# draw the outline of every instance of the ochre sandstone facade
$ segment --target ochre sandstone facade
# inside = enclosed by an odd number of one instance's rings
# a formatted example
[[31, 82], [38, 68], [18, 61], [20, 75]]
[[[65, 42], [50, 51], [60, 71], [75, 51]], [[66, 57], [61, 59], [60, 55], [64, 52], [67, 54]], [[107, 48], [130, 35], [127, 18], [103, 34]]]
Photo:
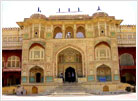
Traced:
[[[113, 16], [109, 16], [106, 12], [96, 11], [92, 16], [86, 15], [54, 15], [47, 17], [45, 15], [38, 13], [31, 15], [30, 18], [25, 18], [24, 21], [18, 22], [19, 28], [3, 28], [2, 33], [3, 41], [2, 45], [2, 49], [3, 77], [3, 86], [5, 86], [17, 84], [21, 84], [27, 90], [28, 94], [44, 92], [47, 89], [51, 89], [67, 82], [76, 82], [87, 88], [96, 89], [102, 90], [104, 86], [109, 86], [109, 91], [117, 90], [117, 89], [121, 88], [122, 82], [126, 82], [131, 84], [135, 84], [136, 78], [136, 25], [120, 25], [123, 20], [117, 19]], [[63, 73], [64, 81], [63, 83], [61, 76], [60, 78], [62, 72]]]

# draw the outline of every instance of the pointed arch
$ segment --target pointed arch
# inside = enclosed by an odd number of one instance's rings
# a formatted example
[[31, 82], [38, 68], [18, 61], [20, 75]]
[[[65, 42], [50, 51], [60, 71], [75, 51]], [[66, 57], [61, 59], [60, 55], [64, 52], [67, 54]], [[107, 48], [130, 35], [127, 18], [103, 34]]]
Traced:
[[96, 44], [94, 48], [95, 54], [95, 59], [98, 60], [107, 60], [111, 59], [111, 48], [109, 44], [105, 42], [100, 42]]
[[55, 66], [54, 70], [55, 68], [55, 73], [54, 73], [57, 77], [58, 75], [58, 57], [60, 52], [62, 52], [62, 51], [67, 49], [70, 48], [77, 51], [81, 54], [81, 58], [82, 70], [82, 75], [84, 76], [85, 75], [84, 68], [84, 62], [85, 60], [84, 53], [81, 49], [76, 46], [72, 45], [68, 44], [70, 45], [65, 46], [61, 48], [56, 52], [54, 56], [56, 56], [56, 60], [54, 61], [56, 61]]
[[54, 29], [54, 33], [53, 38], [62, 38], [63, 36], [61, 27], [55, 27]]
[[85, 38], [85, 31], [84, 27], [80, 26], [77, 28], [77, 30], [76, 37], [79, 38]]
[[29, 59], [32, 60], [43, 60], [44, 58], [44, 54], [45, 50], [43, 46], [41, 44], [35, 43], [31, 45], [29, 49]]
[[74, 36], [74, 32], [72, 27], [71, 26], [67, 26], [69, 27], [66, 27], [65, 32], [65, 37], [68, 38], [73, 38]]
[[32, 83], [40, 83], [44, 81], [44, 72], [43, 68], [39, 67], [40, 66], [36, 66], [29, 69], [29, 82]]
[[96, 70], [97, 74], [97, 79], [100, 83], [101, 82], [111, 81], [111, 68], [106, 65], [102, 64], [104, 65], [100, 65], [99, 68], [98, 66]]
[[20, 65], [20, 57], [14, 55], [9, 57], [8, 58], [7, 63], [8, 61], [7, 66], [8, 67], [17, 67], [15, 68], [20, 67], [21, 63]]
[[120, 58], [120, 65], [123, 66], [130, 66], [134, 65], [134, 59], [132, 55], [128, 53], [125, 53], [121, 55]]

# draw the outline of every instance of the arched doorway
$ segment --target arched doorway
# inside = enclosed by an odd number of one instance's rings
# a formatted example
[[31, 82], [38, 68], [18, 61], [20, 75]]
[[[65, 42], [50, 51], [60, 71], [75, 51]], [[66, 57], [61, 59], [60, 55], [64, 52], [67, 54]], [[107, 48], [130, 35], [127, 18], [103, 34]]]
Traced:
[[103, 88], [103, 92], [105, 92], [109, 91], [109, 87], [105, 85]]
[[41, 79], [41, 73], [36, 73], [36, 82], [39, 83]]
[[75, 82], [76, 80], [76, 76], [75, 69], [71, 67], [70, 67], [66, 69], [65, 74], [65, 81], [68, 82]]
[[34, 86], [32, 88], [32, 94], [37, 94], [38, 92], [38, 88]]
[[57, 61], [58, 65], [57, 63], [57, 77], [61, 77], [60, 76], [62, 72], [65, 79], [65, 73], [67, 68], [71, 67], [75, 68], [75, 71], [76, 79], [80, 77], [83, 77], [82, 60], [83, 62], [82, 58], [82, 54], [77, 50], [72, 48], [67, 48], [63, 50], [58, 54]]
[[29, 82], [32, 83], [42, 83], [44, 80], [44, 70], [40, 67], [36, 66], [32, 68], [31, 68], [29, 72]]

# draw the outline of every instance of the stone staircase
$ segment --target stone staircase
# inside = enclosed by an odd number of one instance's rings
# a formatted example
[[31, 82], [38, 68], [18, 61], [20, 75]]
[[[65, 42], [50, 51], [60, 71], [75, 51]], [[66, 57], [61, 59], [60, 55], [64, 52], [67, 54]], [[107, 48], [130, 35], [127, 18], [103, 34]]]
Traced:
[[54, 96], [63, 95], [88, 95], [87, 90], [86, 88], [81, 87], [81, 85], [77, 83], [65, 83], [61, 85], [60, 85], [54, 89], [49, 90], [43, 93], [43, 95], [50, 95]]

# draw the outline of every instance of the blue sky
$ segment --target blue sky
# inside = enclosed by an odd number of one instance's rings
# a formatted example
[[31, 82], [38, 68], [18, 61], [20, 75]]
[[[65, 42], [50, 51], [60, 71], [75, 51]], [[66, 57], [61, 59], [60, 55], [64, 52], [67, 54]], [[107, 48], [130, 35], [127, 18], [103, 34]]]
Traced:
[[[1, 17], [2, 17], [1, 23], [2, 27], [18, 27], [18, 24], [17, 26], [16, 22], [25, 20], [24, 19], [24, 18], [28, 18], [33, 14], [37, 12], [37, 9], [39, 6], [42, 12], [40, 12], [48, 17], [49, 15], [53, 15], [57, 14], [59, 7], [61, 10], [61, 12], [66, 12], [69, 7], [71, 11], [77, 11], [78, 6], [79, 7], [83, 14], [88, 14], [91, 16], [97, 9], [99, 5], [101, 9], [101, 10], [107, 13], [108, 13], [109, 16], [115, 16], [116, 19], [123, 19], [122, 25], [125, 24], [136, 24], [137, 22], [137, 1], [2, 1]], [[75, 14], [74, 12], [73, 14]]]

